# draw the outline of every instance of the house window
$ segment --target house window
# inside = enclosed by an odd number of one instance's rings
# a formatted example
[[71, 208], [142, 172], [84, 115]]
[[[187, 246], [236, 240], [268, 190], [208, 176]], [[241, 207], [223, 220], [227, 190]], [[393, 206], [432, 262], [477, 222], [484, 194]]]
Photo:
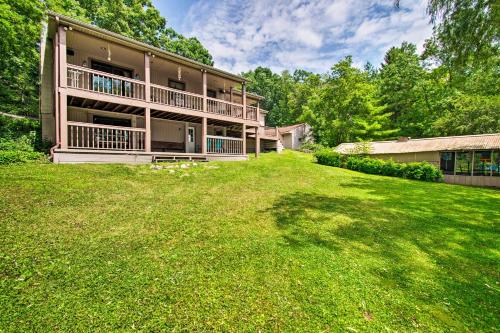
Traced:
[[500, 176], [500, 151], [493, 151], [492, 154], [492, 162], [491, 166], [492, 170], [492, 176]]
[[217, 98], [217, 94], [215, 90], [207, 89], [207, 97], [213, 98]]
[[442, 152], [440, 155], [440, 167], [441, 171], [445, 174], [453, 174], [454, 172], [455, 156], [455, 152]]
[[168, 82], [168, 87], [178, 90], [186, 91], [186, 86], [184, 82], [177, 81], [175, 80], [169, 79]]
[[94, 115], [93, 118], [93, 123], [96, 124], [107, 125], [116, 126], [127, 127], [131, 127], [131, 121], [132, 120], [128, 119], [115, 118], [98, 116]]
[[[92, 75], [92, 79], [93, 89], [97, 91], [115, 95], [119, 95], [129, 97], [133, 97], [133, 88], [131, 83], [126, 81], [118, 80], [114, 80], [110, 78], [97, 75]], [[132, 78], [132, 70], [127, 69], [110, 64], [92, 60], [91, 63], [91, 67], [92, 69], [111, 74], [121, 76], [128, 78]]]

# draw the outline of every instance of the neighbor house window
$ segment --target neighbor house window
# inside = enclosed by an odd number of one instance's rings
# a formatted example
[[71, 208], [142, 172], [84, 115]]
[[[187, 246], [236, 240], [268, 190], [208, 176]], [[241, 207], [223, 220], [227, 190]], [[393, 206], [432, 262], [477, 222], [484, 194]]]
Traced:
[[456, 155], [456, 160], [455, 171], [456, 175], [471, 175], [472, 165], [472, 153], [470, 152], [457, 152]]
[[491, 164], [492, 170], [492, 175], [495, 176], [500, 176], [500, 151], [493, 151], [492, 154], [492, 166]]
[[442, 170], [443, 174], [454, 174], [455, 160], [455, 152], [442, 152], [440, 155], [440, 169]]
[[491, 149], [486, 151], [475, 151], [474, 162], [474, 173], [473, 171], [474, 176], [489, 176], [491, 175], [492, 165], [492, 158], [491, 153], [492, 153]]

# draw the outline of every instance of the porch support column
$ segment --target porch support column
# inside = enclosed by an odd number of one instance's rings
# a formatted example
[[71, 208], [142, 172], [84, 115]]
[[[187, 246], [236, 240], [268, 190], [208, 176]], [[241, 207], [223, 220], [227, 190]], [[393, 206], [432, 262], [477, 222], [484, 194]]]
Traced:
[[257, 101], [257, 108], [256, 121], [259, 122], [260, 120], [260, 101]]
[[[150, 85], [150, 55], [147, 51], [144, 55], [144, 70], [145, 76], [144, 75], [145, 86], [145, 98], [147, 103], [149, 103], [151, 99], [150, 98], [150, 92], [151, 94]], [[145, 137], [145, 152], [151, 152], [151, 111], [150, 107], [145, 107], [145, 130], [146, 128]]]
[[59, 76], [58, 98], [55, 103], [59, 103], [59, 118], [61, 149], [68, 149], [68, 135], [67, 112], [67, 94], [66, 90], [67, 84], [67, 59], [66, 54], [67, 50], [66, 43], [66, 37], [67, 27], [59, 26], [58, 29], [58, 54]]
[[147, 152], [151, 152], [151, 118], [150, 113], [151, 115], [150, 109], [151, 108], [147, 107], [145, 109], [145, 130], [146, 128], [145, 137], [145, 151]]
[[148, 104], [151, 100], [150, 96], [151, 92], [150, 83], [150, 53], [146, 52], [145, 54], [144, 52], [144, 71], [145, 75], [144, 79], [145, 83], [145, 99]]
[[58, 101], [55, 102], [59, 103], [60, 117], [60, 132], [61, 148], [63, 149], [67, 149], [68, 147], [68, 136], [67, 113], [67, 95], [66, 90], [61, 90], [58, 95], [59, 97]]
[[230, 100], [229, 100], [232, 104], [233, 100], [233, 87], [230, 87]]
[[246, 83], [244, 82], [242, 82], [242, 95], [243, 113], [243, 119], [247, 119], [246, 114]]
[[256, 127], [255, 130], [255, 156], [256, 158], [259, 157], [260, 151], [260, 134], [259, 127]]
[[246, 155], [247, 151], [246, 132], [246, 124], [242, 124], [242, 154], [245, 155]]
[[202, 75], [203, 93], [203, 112], [207, 112], [207, 74], [206, 70], [202, 69]]
[[207, 154], [207, 119], [208, 118], [204, 117], [202, 119], [202, 134], [201, 132], [202, 143], [201, 148], [202, 146], [202, 154]]

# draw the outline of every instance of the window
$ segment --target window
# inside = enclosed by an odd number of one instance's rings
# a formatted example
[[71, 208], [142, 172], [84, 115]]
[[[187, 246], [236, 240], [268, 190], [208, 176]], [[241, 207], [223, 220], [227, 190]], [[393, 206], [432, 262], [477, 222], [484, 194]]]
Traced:
[[185, 91], [186, 89], [185, 83], [183, 82], [177, 81], [170, 79], [168, 81], [168, 87], [179, 90]]
[[500, 151], [493, 151], [492, 154], [492, 162], [491, 166], [492, 170], [492, 176], [500, 176]]
[[213, 98], [217, 98], [217, 94], [215, 90], [207, 89], [207, 97]]
[[193, 127], [189, 127], [188, 130], [188, 142], [190, 143], [194, 143], [194, 129]]
[[475, 151], [474, 162], [474, 173], [473, 171], [474, 176], [489, 176], [491, 175], [492, 165], [492, 158], [491, 154], [492, 152], [493, 151], [490, 150], [486, 151]]
[[457, 152], [456, 155], [456, 160], [455, 171], [456, 175], [471, 175], [472, 165], [472, 153], [470, 152]]
[[445, 174], [454, 174], [455, 154], [455, 152], [442, 152], [440, 155], [440, 168], [444, 175]]
[[93, 123], [96, 124], [107, 125], [116, 126], [127, 127], [131, 127], [131, 120], [129, 119], [125, 119], [106, 117], [93, 115]]
[[[131, 97], [133, 96], [132, 86], [130, 82], [123, 81], [100, 76], [92, 76], [93, 90], [116, 95]], [[91, 62], [91, 68], [95, 70], [128, 78], [132, 78], [132, 70], [127, 69], [110, 64], [105, 63], [93, 60]]]

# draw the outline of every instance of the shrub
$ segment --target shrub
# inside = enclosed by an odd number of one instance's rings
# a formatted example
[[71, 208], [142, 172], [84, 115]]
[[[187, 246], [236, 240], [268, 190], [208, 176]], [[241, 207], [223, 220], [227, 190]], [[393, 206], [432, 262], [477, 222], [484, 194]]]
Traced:
[[411, 179], [426, 181], [440, 181], [443, 177], [441, 171], [433, 165], [427, 162], [403, 163], [397, 163], [391, 160], [385, 160], [356, 156], [348, 156], [346, 162], [343, 166], [348, 169], [362, 172], [370, 174], [374, 174]]
[[45, 154], [39, 152], [21, 151], [8, 150], [0, 151], [0, 165], [4, 165], [20, 163], [35, 162], [45, 162], [47, 159]]
[[299, 150], [303, 152], [310, 153], [314, 153], [325, 148], [324, 146], [318, 143], [309, 142], [305, 142], [307, 143], [302, 144]]
[[318, 163], [320, 164], [337, 167], [340, 167], [342, 163], [342, 155], [328, 148], [323, 148], [323, 149], [316, 151], [314, 155]]

